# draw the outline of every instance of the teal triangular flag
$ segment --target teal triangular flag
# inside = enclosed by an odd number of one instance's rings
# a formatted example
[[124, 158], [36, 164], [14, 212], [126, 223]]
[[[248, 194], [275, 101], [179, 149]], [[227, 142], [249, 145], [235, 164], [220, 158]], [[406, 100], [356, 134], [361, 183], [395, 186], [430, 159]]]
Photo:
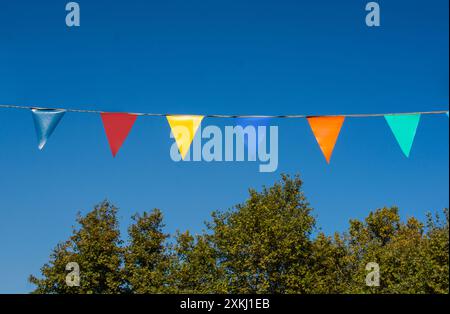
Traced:
[[420, 119], [421, 114], [414, 114], [410, 115], [385, 115], [385, 118], [395, 137], [402, 150], [406, 157], [409, 157], [412, 146]]
[[45, 145], [47, 141], [64, 115], [66, 110], [60, 110], [38, 109], [32, 109], [32, 113], [35, 127], [36, 133], [38, 140], [38, 147], [41, 151]]

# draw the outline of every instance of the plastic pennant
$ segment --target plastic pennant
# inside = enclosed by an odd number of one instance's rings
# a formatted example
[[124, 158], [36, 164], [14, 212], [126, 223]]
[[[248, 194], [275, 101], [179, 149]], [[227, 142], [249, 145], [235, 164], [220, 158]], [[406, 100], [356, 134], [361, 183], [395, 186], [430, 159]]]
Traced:
[[184, 160], [190, 148], [190, 146], [201, 123], [204, 117], [205, 116], [193, 115], [170, 115], [166, 117], [170, 126], [173, 136], [176, 142], [180, 153], [183, 160]]
[[[244, 137], [244, 144], [248, 149], [251, 156], [255, 157], [257, 152], [257, 146], [263, 142], [266, 138], [266, 132], [262, 132], [261, 135], [258, 130], [260, 126], [267, 128], [270, 124], [270, 119], [265, 117], [261, 118], [255, 118], [237, 118], [235, 125], [237, 126], [241, 126], [243, 130], [238, 129], [238, 131], [242, 132]], [[249, 138], [249, 134], [245, 135], [245, 129], [249, 126], [253, 127], [255, 131], [255, 139]], [[253, 141], [255, 145], [248, 145]]]
[[419, 124], [421, 115], [419, 114], [411, 114], [409, 115], [385, 115], [385, 118], [401, 149], [405, 156], [409, 157], [416, 133], [417, 128]]
[[109, 144], [113, 157], [115, 157], [121, 147], [129, 134], [137, 118], [137, 115], [125, 113], [101, 113], [102, 120], [105, 131]]
[[38, 140], [38, 146], [39, 150], [42, 150], [46, 144], [49, 138], [52, 134], [60, 121], [64, 115], [66, 111], [64, 110], [42, 109], [32, 109], [32, 114], [35, 127], [36, 133]]
[[332, 117], [308, 117], [307, 119], [312, 131], [323, 154], [327, 162], [330, 163], [331, 157], [342, 126], [345, 120], [345, 116], [334, 116]]

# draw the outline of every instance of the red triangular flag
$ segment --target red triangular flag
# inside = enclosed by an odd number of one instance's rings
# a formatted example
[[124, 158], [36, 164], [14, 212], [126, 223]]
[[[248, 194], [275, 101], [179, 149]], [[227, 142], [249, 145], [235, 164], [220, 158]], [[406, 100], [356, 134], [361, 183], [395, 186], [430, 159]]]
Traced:
[[120, 148], [127, 137], [137, 117], [136, 115], [125, 113], [101, 113], [101, 116], [112, 154], [115, 157]]

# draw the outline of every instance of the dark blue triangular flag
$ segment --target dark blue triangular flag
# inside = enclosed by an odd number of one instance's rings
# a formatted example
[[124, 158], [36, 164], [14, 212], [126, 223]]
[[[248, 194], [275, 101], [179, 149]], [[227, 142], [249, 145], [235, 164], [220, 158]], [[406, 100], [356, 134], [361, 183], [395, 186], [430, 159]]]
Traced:
[[[253, 118], [237, 118], [235, 122], [236, 127], [237, 126], [241, 126], [244, 130], [247, 126], [251, 126], [254, 127], [256, 139], [250, 139], [246, 136], [244, 136], [244, 142], [245, 146], [249, 149], [249, 152], [252, 157], [256, 156], [256, 151], [258, 146], [261, 142], [265, 140], [266, 134], [266, 132], [259, 134], [258, 129], [259, 126], [263, 126], [265, 127], [269, 126], [270, 122], [270, 119], [268, 118], [263, 117], [259, 118], [255, 118], [251, 117]], [[256, 147], [252, 145], [250, 147], [249, 144], [249, 140], [254, 140], [256, 145]]]
[[38, 147], [41, 151], [45, 145], [47, 141], [64, 115], [66, 110], [41, 109], [32, 109], [32, 113], [35, 127], [36, 133], [38, 140]]

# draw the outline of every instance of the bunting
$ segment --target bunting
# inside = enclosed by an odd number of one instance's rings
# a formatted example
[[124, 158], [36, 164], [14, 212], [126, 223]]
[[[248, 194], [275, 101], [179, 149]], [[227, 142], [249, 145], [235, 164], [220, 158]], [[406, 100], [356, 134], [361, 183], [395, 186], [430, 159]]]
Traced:
[[137, 116], [133, 114], [123, 113], [101, 113], [101, 117], [105, 131], [113, 157], [115, 157], [121, 147], [126, 139], [137, 118]]
[[65, 110], [38, 109], [31, 109], [32, 114], [35, 127], [36, 134], [38, 139], [38, 145], [39, 151], [43, 149], [49, 138], [52, 134], [65, 113]]
[[190, 146], [201, 123], [204, 117], [205, 116], [191, 115], [168, 115], [167, 119], [176, 142], [180, 153], [183, 160], [184, 160], [190, 148]]
[[338, 116], [334, 117], [311, 117], [307, 118], [312, 131], [327, 162], [329, 163], [337, 140], [340, 133], [341, 128], [344, 122], [345, 118], [344, 116]]
[[[235, 125], [244, 128], [248, 126], [254, 126], [253, 130], [258, 130], [257, 126], [269, 126], [270, 119], [293, 118], [306, 118], [318, 144], [327, 162], [329, 164], [342, 127], [346, 118], [384, 117], [404, 155], [409, 158], [420, 120], [422, 115], [450, 115], [448, 110], [401, 113], [393, 113], [355, 114], [324, 116], [288, 115], [259, 116], [255, 115], [177, 115], [154, 113], [115, 113], [92, 110], [68, 109], [42, 108], [28, 106], [0, 105], [0, 109], [10, 108], [31, 110], [38, 142], [38, 149], [42, 150], [66, 112], [79, 112], [100, 114], [111, 152], [114, 158], [115, 157], [128, 136], [138, 116], [166, 117], [182, 159], [184, 160], [189, 151], [194, 138], [204, 118], [230, 118], [235, 119]], [[263, 141], [265, 134], [256, 132], [256, 143]], [[244, 145], [249, 146], [248, 137], [244, 135]], [[257, 152], [249, 150], [252, 155]]]

